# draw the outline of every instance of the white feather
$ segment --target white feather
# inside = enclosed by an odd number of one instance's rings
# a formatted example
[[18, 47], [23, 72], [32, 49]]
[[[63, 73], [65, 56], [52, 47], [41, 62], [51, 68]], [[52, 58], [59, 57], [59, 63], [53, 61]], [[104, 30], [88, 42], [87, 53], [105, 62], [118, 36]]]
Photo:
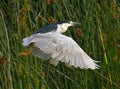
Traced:
[[32, 36], [23, 39], [23, 46], [28, 46], [29, 44], [34, 42], [35, 49], [34, 50], [32, 53], [40, 58], [44, 58], [47, 59], [51, 57], [52, 59], [51, 58], [51, 63], [57, 65], [58, 63], [58, 61], [65, 62], [65, 64], [72, 66], [78, 67], [84, 69], [82, 68], [89, 69], [87, 68], [94, 69], [95, 69], [99, 67], [94, 60], [87, 55], [78, 45], [73, 39], [64, 35], [63, 35], [60, 33], [56, 31], [57, 32], [50, 32], [42, 34], [38, 33], [39, 34], [30, 35]]

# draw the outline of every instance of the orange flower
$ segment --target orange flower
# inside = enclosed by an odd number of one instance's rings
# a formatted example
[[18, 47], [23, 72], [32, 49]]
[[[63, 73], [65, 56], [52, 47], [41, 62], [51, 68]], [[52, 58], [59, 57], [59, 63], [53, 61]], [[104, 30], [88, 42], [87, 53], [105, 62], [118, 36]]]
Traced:
[[0, 57], [0, 64], [4, 64], [5, 62], [5, 58], [4, 57]]
[[78, 27], [75, 31], [75, 34], [79, 36], [80, 37], [84, 36], [83, 35], [82, 30], [81, 31]]
[[120, 15], [116, 14], [112, 14], [112, 18], [116, 19], [120, 17]]
[[51, 17], [47, 20], [51, 23], [56, 23], [57, 21], [55, 18]]
[[51, 4], [51, 0], [45, 0], [48, 5]]

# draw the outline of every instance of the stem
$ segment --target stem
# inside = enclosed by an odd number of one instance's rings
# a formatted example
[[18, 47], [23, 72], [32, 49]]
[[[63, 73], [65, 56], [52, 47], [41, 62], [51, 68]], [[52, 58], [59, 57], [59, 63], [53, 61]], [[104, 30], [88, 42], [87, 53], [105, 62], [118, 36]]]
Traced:
[[6, 35], [7, 43], [8, 55], [8, 65], [7, 63], [8, 67], [8, 73], [7, 71], [8, 75], [8, 78], [10, 82], [10, 89], [13, 89], [12, 81], [11, 72], [10, 66], [11, 68], [10, 61], [10, 50], [9, 39], [7, 30], [6, 25], [5, 23], [3, 14], [1, 10], [0, 9], [0, 13], [2, 18], [5, 31]]

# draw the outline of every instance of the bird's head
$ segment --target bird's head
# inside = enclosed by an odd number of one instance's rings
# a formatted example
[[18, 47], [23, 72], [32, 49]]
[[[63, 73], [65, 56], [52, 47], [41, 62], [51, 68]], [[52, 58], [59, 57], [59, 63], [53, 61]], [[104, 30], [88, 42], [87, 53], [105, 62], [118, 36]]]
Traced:
[[67, 21], [58, 22], [57, 24], [57, 28], [58, 26], [57, 31], [60, 31], [58, 32], [62, 33], [66, 32], [68, 27], [73, 26], [77, 24], [81, 25], [80, 24], [80, 23], [75, 22], [66, 20]]

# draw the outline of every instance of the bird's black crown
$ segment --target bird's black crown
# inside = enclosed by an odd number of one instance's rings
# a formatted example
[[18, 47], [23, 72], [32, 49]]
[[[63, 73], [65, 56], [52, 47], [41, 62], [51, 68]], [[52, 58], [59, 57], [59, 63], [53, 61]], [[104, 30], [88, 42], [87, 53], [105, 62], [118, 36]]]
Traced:
[[56, 24], [68, 23], [72, 22], [69, 20], [65, 20], [60, 22], [59, 22]]

